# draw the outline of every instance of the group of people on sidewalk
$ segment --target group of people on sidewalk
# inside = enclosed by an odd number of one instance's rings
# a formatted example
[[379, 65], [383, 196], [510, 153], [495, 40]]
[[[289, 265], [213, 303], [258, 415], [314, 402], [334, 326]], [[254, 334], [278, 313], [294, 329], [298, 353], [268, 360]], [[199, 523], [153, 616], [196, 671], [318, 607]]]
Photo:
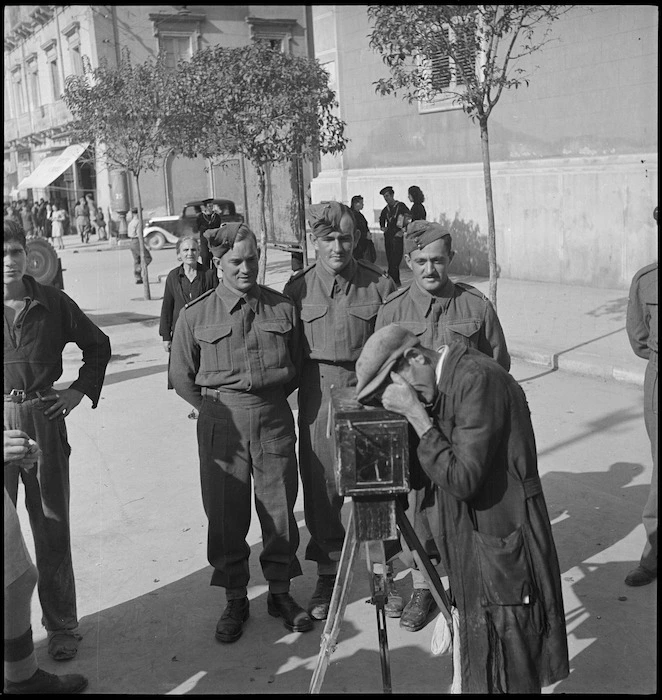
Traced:
[[[538, 470], [535, 440], [525, 393], [509, 373], [510, 359], [504, 334], [493, 306], [477, 289], [448, 278], [453, 256], [451, 233], [425, 217], [422, 191], [410, 188], [412, 210], [395, 200], [393, 187], [385, 187], [381, 222], [391, 274], [355, 254], [366, 229], [360, 222], [361, 196], [349, 207], [337, 201], [309, 207], [310, 239], [317, 261], [293, 275], [281, 293], [257, 283], [259, 251], [255, 234], [243, 223], [229, 223], [203, 231], [214, 268], [209, 272], [198, 261], [201, 245], [193, 236], [181, 240], [176, 251], [182, 263], [169, 274], [163, 301], [160, 333], [169, 354], [168, 385], [196, 410], [203, 506], [208, 520], [207, 556], [212, 567], [211, 584], [225, 589], [226, 604], [216, 624], [215, 638], [224, 644], [238, 641], [251, 612], [248, 597], [250, 547], [247, 542], [253, 497], [262, 530], [261, 570], [268, 584], [267, 613], [280, 618], [288, 631], [306, 632], [328, 615], [345, 534], [335, 473], [334, 444], [327, 431], [331, 387], [354, 388], [358, 401], [399, 413], [408, 420], [411, 486], [406, 513], [429, 555], [449, 577], [451, 603], [460, 617], [454, 641], [462, 661], [458, 666], [462, 692], [534, 692], [569, 675], [568, 652], [558, 559]], [[86, 393], [96, 407], [110, 353], [110, 342], [65, 293], [40, 286], [25, 274], [25, 235], [5, 220], [5, 488], [15, 505], [19, 478], [25, 487], [35, 537], [40, 598], [53, 659], [73, 658], [79, 641], [68, 523], [68, 447], [64, 419]], [[645, 509], [647, 544], [638, 570], [625, 583], [641, 586], [657, 577], [657, 372], [657, 264], [634, 277], [627, 323], [635, 352], [649, 359], [647, 424], [653, 449], [655, 494]], [[18, 546], [19, 567], [9, 577], [22, 603], [9, 610], [14, 626], [5, 628], [5, 690], [11, 693], [76, 692], [86, 685], [81, 676], [57, 677], [36, 670], [29, 625], [29, 600], [35, 581]], [[415, 633], [430, 620], [436, 605], [422, 574], [398, 542], [393, 542], [386, 614], [400, 619], [402, 628]], [[294, 515], [299, 476], [303, 487], [305, 522], [311, 536], [304, 556], [317, 564], [317, 582], [309, 603], [303, 608], [290, 594], [290, 581], [303, 573], [298, 558], [299, 532]], [[68, 390], [52, 391], [62, 371], [61, 354], [65, 343], [74, 341], [84, 353], [79, 378]], [[392, 562], [397, 556], [412, 570], [413, 592], [407, 604], [393, 583]], [[412, 284], [398, 289], [398, 254], [412, 271]], [[294, 419], [288, 398], [298, 391], [298, 454]], [[34, 442], [39, 450], [36, 470], [23, 467]], [[44, 369], [37, 377], [31, 369], [35, 361]]]

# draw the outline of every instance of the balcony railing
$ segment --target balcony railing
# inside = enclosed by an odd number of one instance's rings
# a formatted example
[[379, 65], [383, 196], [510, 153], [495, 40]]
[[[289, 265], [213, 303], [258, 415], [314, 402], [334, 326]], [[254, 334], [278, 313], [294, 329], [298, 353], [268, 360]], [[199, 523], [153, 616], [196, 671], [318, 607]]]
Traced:
[[66, 125], [71, 119], [71, 115], [63, 100], [40, 106], [30, 112], [25, 113], [16, 118], [4, 121], [4, 141], [9, 142], [58, 127]]

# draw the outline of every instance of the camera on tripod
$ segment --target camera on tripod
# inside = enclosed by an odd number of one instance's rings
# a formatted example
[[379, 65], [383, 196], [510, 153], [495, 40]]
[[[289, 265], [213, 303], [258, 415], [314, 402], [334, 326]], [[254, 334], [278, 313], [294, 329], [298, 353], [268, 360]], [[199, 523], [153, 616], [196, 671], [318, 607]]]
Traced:
[[402, 416], [379, 407], [366, 406], [357, 401], [354, 388], [331, 388], [330, 418], [335, 446], [335, 476], [338, 493], [343, 496], [351, 496], [353, 500], [358, 540], [363, 541], [397, 539], [395, 496], [409, 492], [409, 463], [408, 422]]

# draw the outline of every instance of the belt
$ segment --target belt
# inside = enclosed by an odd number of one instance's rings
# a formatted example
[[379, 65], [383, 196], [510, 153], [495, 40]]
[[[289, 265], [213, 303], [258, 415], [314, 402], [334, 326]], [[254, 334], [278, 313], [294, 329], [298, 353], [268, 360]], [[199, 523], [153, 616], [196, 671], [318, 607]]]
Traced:
[[54, 387], [51, 386], [44, 389], [26, 393], [24, 390], [11, 389], [10, 394], [4, 394], [4, 401], [7, 401], [15, 403], [21, 403], [38, 398], [41, 399], [46, 394], [51, 393]]

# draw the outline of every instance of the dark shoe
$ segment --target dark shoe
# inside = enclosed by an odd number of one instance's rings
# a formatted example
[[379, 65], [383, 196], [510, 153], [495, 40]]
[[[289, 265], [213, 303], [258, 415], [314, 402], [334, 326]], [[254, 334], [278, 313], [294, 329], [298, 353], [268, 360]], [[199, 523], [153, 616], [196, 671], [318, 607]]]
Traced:
[[402, 596], [398, 591], [392, 576], [387, 575], [387, 600], [384, 607], [386, 617], [393, 618], [400, 618], [402, 614], [404, 605], [404, 600]]
[[143, 284], [143, 280], [141, 279], [136, 279], [135, 283], [138, 284]]
[[217, 624], [216, 629], [215, 636], [218, 641], [225, 643], [231, 643], [237, 641], [242, 634], [243, 623], [249, 618], [249, 602], [248, 598], [240, 598], [242, 599], [229, 600], [223, 613]]
[[267, 600], [268, 614], [274, 617], [282, 617], [284, 620], [284, 624], [287, 629], [294, 632], [304, 632], [313, 629], [313, 623], [307, 612], [295, 602], [289, 593], [275, 594], [269, 593]]
[[318, 575], [317, 584], [309, 605], [308, 610], [311, 617], [316, 620], [323, 620], [327, 619], [328, 614], [333, 591], [335, 583], [335, 575]]
[[424, 589], [414, 589], [410, 601], [404, 609], [400, 621], [400, 627], [410, 631], [418, 631], [424, 627], [430, 613], [436, 606], [432, 593], [428, 590]]
[[657, 573], [652, 573], [640, 566], [637, 566], [636, 568], [629, 572], [625, 579], [625, 584], [629, 586], [641, 586], [649, 584], [657, 577]]
[[77, 674], [70, 674], [60, 676], [48, 673], [42, 669], [38, 669], [32, 677], [26, 681], [17, 683], [5, 681], [4, 693], [9, 694], [70, 694], [79, 693], [87, 687], [88, 681], [84, 676]]

